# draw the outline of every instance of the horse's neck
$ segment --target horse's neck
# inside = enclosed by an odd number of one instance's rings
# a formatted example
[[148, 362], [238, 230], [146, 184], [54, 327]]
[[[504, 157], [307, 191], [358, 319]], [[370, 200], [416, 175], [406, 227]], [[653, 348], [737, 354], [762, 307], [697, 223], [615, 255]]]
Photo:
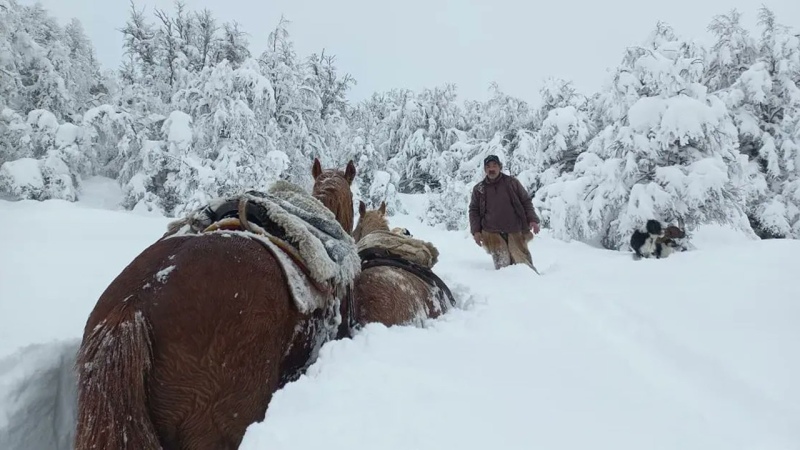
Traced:
[[367, 234], [375, 232], [390, 232], [390, 229], [387, 227], [389, 226], [376, 226], [371, 229], [367, 230]]
[[[313, 196], [318, 200], [329, 210], [333, 213], [336, 220], [348, 234], [351, 234], [353, 229], [353, 212], [348, 213], [347, 205], [343, 205], [334, 198], [329, 197], [323, 193], [314, 193]], [[349, 204], [349, 209], [353, 210], [353, 205]]]
[[374, 232], [378, 231], [382, 231], [389, 232], [390, 230], [389, 226], [387, 221], [377, 218], [368, 217], [361, 221], [362, 231], [362, 237]]
[[349, 234], [351, 234], [353, 230], [353, 219], [352, 214], [348, 216], [345, 212], [341, 212], [336, 214], [336, 218], [344, 230]]
[[[334, 215], [337, 221], [348, 234], [352, 234], [353, 228], [353, 212], [348, 212], [347, 205], [336, 205], [333, 209]], [[352, 205], [350, 205], [350, 210], [352, 210]]]

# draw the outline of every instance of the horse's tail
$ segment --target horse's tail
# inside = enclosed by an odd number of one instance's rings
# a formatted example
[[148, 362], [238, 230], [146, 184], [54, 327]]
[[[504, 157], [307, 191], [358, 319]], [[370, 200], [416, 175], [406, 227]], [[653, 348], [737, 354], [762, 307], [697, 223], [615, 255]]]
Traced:
[[77, 425], [74, 450], [98, 449], [102, 448], [155, 450], [161, 448], [155, 429], [148, 412], [146, 397], [146, 381], [152, 366], [152, 340], [150, 324], [142, 313], [134, 308], [132, 298], [119, 301], [108, 314], [84, 339], [79, 350], [76, 366], [79, 379]]

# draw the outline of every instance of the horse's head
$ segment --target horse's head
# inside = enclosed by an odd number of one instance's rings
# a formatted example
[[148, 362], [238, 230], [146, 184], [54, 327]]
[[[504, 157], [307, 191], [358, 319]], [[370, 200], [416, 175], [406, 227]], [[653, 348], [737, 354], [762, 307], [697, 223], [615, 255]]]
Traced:
[[353, 228], [353, 200], [350, 188], [356, 174], [356, 169], [352, 160], [349, 161], [344, 171], [337, 169], [322, 169], [319, 159], [315, 158], [312, 168], [312, 174], [314, 181], [312, 195], [323, 203], [327, 208], [331, 210], [342, 227], [347, 233], [351, 233]]
[[359, 207], [359, 219], [355, 229], [352, 234], [355, 241], [357, 242], [364, 236], [376, 230], [389, 230], [388, 222], [385, 216], [386, 214], [386, 206], [385, 202], [382, 202], [378, 210], [367, 210], [364, 202], [360, 200]]

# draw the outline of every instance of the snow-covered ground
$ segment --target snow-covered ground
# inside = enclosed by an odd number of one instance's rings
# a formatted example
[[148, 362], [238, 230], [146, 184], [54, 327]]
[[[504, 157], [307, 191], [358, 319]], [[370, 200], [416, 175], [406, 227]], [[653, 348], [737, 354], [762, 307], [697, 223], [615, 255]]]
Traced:
[[[392, 218], [392, 226], [407, 226], [416, 236], [437, 244], [442, 255], [435, 271], [451, 285], [462, 307], [422, 328], [370, 326], [354, 339], [328, 343], [306, 376], [274, 395], [265, 422], [250, 427], [241, 449], [532, 449], [578, 449], [773, 450], [800, 449], [800, 284], [797, 277], [799, 241], [754, 241], [724, 228], [706, 227], [692, 236], [696, 250], [661, 260], [633, 261], [629, 255], [551, 239], [546, 230], [530, 244], [541, 277], [521, 266], [494, 271], [490, 258], [463, 232], [450, 232], [425, 226], [415, 218], [425, 199], [403, 196], [409, 215]], [[85, 199], [76, 204], [59, 201], [0, 201], [0, 217], [6, 226], [0, 238], [0, 449], [68, 449], [74, 384], [70, 369], [85, 321], [101, 292], [130, 260], [164, 232], [168, 219], [115, 210], [115, 186], [102, 179], [92, 179]]]

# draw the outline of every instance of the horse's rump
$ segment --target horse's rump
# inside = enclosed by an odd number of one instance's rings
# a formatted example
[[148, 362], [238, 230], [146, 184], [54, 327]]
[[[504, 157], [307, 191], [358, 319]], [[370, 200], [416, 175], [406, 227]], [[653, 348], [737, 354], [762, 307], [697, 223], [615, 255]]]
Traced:
[[432, 297], [431, 287], [423, 280], [411, 273], [395, 267], [384, 265], [380, 265], [363, 270], [359, 275], [354, 287], [355, 309], [356, 322], [362, 327], [370, 323], [381, 323], [386, 326], [402, 326], [411, 325], [422, 326], [425, 319], [437, 316], [443, 312], [436, 301]]
[[386, 248], [374, 247], [364, 249], [359, 252], [362, 262], [361, 271], [364, 272], [371, 268], [378, 267], [392, 267], [401, 269], [419, 278], [429, 285], [434, 290], [433, 295], [440, 301], [447, 301], [451, 306], [455, 306], [456, 302], [454, 297], [445, 282], [432, 271], [430, 267], [418, 263], [404, 258], [393, 253]]
[[[122, 404], [116, 397], [109, 397], [110, 407], [136, 418], [145, 414], [153, 423], [162, 444], [168, 448], [175, 443], [207, 439], [200, 448], [235, 448], [236, 442], [250, 424], [263, 419], [265, 410], [273, 391], [294, 380], [314, 361], [321, 346], [337, 335], [339, 322], [336, 318], [336, 302], [326, 302], [326, 307], [303, 314], [296, 308], [287, 281], [276, 254], [267, 250], [262, 243], [239, 232], [222, 231], [196, 235], [177, 236], [155, 242], [126, 267], [103, 294], [86, 325], [83, 352], [90, 352], [99, 345], [123, 356], [146, 350], [151, 350], [126, 366], [108, 366], [104, 354], [82, 359], [81, 364], [90, 363], [89, 367], [106, 367], [93, 376], [90, 371], [81, 377], [82, 386], [109, 389], [119, 377], [120, 389], [138, 397]], [[123, 304], [138, 321], [127, 320], [115, 328], [128, 333], [110, 341], [99, 334], [117, 314]], [[105, 397], [99, 392], [86, 391], [85, 406]], [[132, 448], [151, 448], [138, 438], [131, 441]], [[87, 415], [79, 423], [92, 424]], [[148, 429], [136, 421], [137, 430]], [[84, 406], [81, 414], [93, 414]], [[107, 377], [101, 382], [96, 378], [101, 375]], [[184, 427], [183, 423], [193, 423], [191, 428]], [[112, 429], [122, 430], [120, 423]]]

